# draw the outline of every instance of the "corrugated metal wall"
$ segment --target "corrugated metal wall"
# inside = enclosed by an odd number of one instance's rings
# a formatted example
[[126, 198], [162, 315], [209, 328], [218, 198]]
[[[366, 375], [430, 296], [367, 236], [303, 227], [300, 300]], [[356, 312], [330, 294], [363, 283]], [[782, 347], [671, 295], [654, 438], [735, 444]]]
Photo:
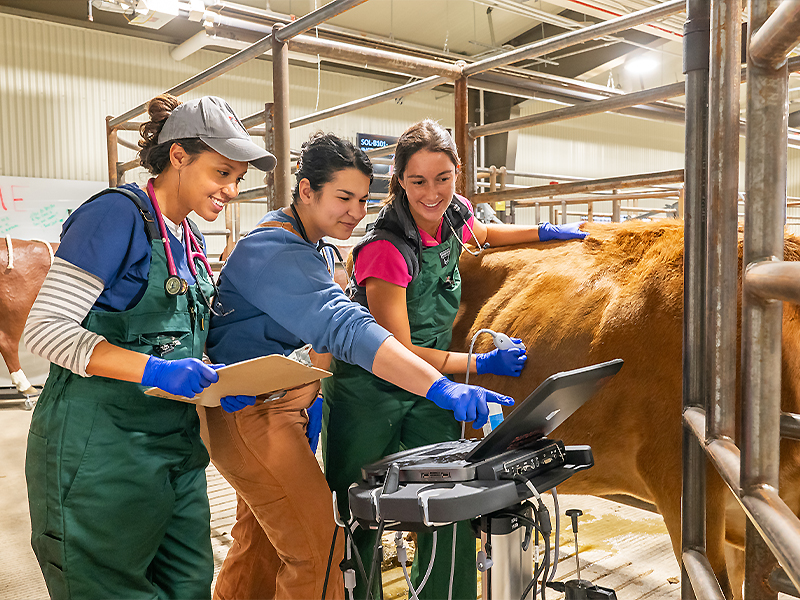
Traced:
[[[0, 14], [0, 127], [3, 133], [0, 143], [0, 175], [101, 180], [106, 178], [104, 116], [117, 115], [219, 61], [226, 55], [203, 50], [178, 63], [169, 56], [170, 45], [113, 34]], [[352, 139], [358, 131], [396, 135], [420, 116], [430, 116], [452, 127], [452, 97], [432, 91], [416, 94], [399, 104], [377, 106], [312, 126], [295, 129], [292, 133], [292, 147], [296, 147], [320, 126]], [[253, 60], [183, 96], [187, 99], [208, 94], [223, 96], [241, 116], [253, 114], [271, 99], [271, 62]], [[320, 109], [388, 89], [391, 83], [322, 71], [321, 75]], [[314, 111], [317, 94], [317, 68], [291, 67], [291, 117], [297, 117]], [[120, 161], [134, 157], [132, 152], [121, 148]], [[135, 142], [136, 133], [120, 134]]]
[[[178, 63], [170, 57], [168, 44], [14, 16], [0, 15], [0, 175], [87, 180], [106, 179], [105, 116], [119, 114], [221, 60], [225, 54], [203, 50]], [[679, 125], [605, 114], [537, 127], [519, 132], [516, 170], [589, 177], [602, 177], [679, 168], [683, 167], [683, 128]], [[453, 125], [452, 95], [430, 90], [404, 98], [402, 103], [386, 103], [292, 131], [292, 147], [297, 149], [312, 131], [321, 128], [352, 139], [358, 131], [398, 136], [408, 124], [427, 116], [436, 119], [449, 128]], [[226, 98], [240, 116], [253, 114], [271, 99], [271, 62], [251, 61], [186, 95], [186, 99], [212, 93]], [[389, 89], [392, 83], [323, 71], [319, 75], [319, 109]], [[291, 66], [291, 117], [298, 117], [316, 110], [318, 75], [316, 67]], [[789, 194], [800, 196], [800, 151], [790, 150]], [[263, 213], [263, 206], [244, 206], [242, 227], [246, 229]], [[533, 100], [520, 106], [523, 115], [555, 108], [554, 104]], [[259, 185], [261, 175], [251, 170], [244, 187]], [[128, 179], [143, 182], [147, 175], [140, 171], [129, 174]], [[120, 147], [120, 160], [133, 159], [133, 152]], [[123, 132], [119, 135], [136, 142], [136, 132]], [[538, 184], [530, 180], [520, 180], [516, 183]]]

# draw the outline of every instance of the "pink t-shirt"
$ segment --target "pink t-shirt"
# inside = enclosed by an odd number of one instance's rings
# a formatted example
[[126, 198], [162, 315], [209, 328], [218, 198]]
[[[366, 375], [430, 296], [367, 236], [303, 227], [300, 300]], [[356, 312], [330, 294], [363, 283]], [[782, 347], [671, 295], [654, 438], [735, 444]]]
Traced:
[[[405, 260], [400, 252], [391, 242], [384, 240], [377, 240], [363, 247], [358, 254], [354, 266], [356, 281], [361, 286], [368, 277], [375, 277], [402, 287], [407, 287], [411, 280]], [[423, 246], [430, 247], [438, 245], [441, 241], [441, 234], [442, 224], [441, 222], [434, 238], [424, 231], [419, 230]], [[468, 229], [473, 226], [475, 216], [471, 214], [467, 222], [468, 227], [462, 228], [462, 241], [466, 243], [473, 237]], [[469, 211], [473, 213], [472, 205], [463, 197], [456, 194], [455, 198], [467, 207]]]

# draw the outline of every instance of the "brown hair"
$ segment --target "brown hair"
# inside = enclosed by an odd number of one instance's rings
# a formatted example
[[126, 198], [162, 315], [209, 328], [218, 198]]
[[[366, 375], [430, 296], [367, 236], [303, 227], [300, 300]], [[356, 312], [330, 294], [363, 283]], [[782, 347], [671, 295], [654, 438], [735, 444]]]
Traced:
[[431, 152], [442, 152], [448, 156], [457, 169], [460, 165], [460, 161], [456, 145], [452, 137], [441, 125], [429, 118], [410, 126], [401, 136], [398, 141], [394, 156], [394, 167], [389, 186], [389, 194], [385, 203], [390, 203], [397, 197], [403, 197], [404, 191], [399, 182], [404, 175], [406, 168], [411, 157], [419, 151], [424, 150]]
[[153, 175], [157, 175], [164, 171], [170, 164], [169, 153], [173, 143], [177, 143], [192, 157], [211, 149], [198, 138], [191, 138], [172, 140], [159, 144], [158, 137], [166, 121], [174, 109], [182, 103], [179, 99], [169, 94], [162, 94], [150, 100], [147, 108], [150, 120], [142, 124], [139, 129], [141, 138], [138, 144], [140, 149], [138, 153], [141, 165]]

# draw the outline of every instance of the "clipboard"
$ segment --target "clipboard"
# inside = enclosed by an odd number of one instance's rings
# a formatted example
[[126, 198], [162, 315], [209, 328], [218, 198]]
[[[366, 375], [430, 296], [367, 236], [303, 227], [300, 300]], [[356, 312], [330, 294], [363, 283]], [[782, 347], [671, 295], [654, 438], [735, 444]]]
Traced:
[[199, 394], [191, 398], [172, 394], [155, 387], [145, 390], [146, 395], [192, 403], [208, 407], [220, 406], [220, 398], [230, 395], [243, 395], [256, 396], [294, 388], [331, 376], [330, 372], [312, 366], [308, 366], [279, 354], [275, 354], [256, 358], [228, 365], [217, 370], [220, 379], [206, 388]]

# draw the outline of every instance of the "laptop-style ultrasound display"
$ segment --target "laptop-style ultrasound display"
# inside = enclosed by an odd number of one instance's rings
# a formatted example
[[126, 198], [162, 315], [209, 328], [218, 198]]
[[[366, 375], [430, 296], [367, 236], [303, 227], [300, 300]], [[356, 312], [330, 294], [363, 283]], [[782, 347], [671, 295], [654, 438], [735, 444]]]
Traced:
[[504, 465], [522, 461], [524, 466], [533, 465], [542, 470], [563, 463], [563, 444], [545, 438], [595, 394], [622, 366], [623, 360], [617, 359], [611, 361], [551, 375], [507, 416], [505, 420], [482, 440], [461, 440], [438, 443], [393, 454], [361, 470], [364, 479], [371, 482], [380, 481], [392, 463], [397, 463], [400, 468], [400, 480], [405, 482], [420, 481], [468, 481], [477, 479], [479, 473], [500, 473], [490, 462], [500, 460]]

